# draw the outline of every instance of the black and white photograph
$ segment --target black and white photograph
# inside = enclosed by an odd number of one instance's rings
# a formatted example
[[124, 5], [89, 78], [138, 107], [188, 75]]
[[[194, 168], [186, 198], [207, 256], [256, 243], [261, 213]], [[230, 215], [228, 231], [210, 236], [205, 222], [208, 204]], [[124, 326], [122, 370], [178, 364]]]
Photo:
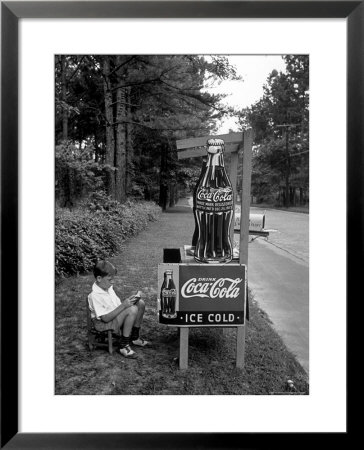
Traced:
[[188, 54], [163, 55], [137, 54], [133, 55], [57, 54], [55, 60], [55, 395], [309, 395], [309, 54], [268, 55]]
[[361, 267], [355, 253], [361, 250], [363, 185], [362, 180], [363, 2], [324, 1], [234, 1], [206, 0], [24, 1], [1, 1], [1, 343], [1, 448], [252, 448], [292, 439], [292, 445], [335, 432], [335, 441], [348, 433], [348, 298], [359, 291]]

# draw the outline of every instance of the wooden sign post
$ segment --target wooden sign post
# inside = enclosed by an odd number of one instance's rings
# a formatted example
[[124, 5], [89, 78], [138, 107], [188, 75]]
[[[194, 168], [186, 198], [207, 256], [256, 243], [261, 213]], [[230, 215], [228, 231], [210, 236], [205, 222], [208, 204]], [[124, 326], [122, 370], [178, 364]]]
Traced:
[[[223, 139], [225, 143], [225, 154], [231, 154], [230, 171], [229, 175], [235, 196], [233, 204], [236, 204], [238, 187], [237, 182], [237, 176], [239, 156], [242, 155], [241, 211], [240, 230], [239, 264], [232, 264], [231, 271], [235, 266], [237, 271], [242, 265], [246, 270], [248, 263], [249, 221], [251, 186], [251, 166], [253, 131], [250, 129], [244, 132], [179, 140], [177, 142], [178, 160], [206, 156], [206, 143], [209, 138], [216, 138]], [[188, 365], [188, 348], [189, 326], [232, 326], [237, 328], [236, 339], [236, 367], [244, 368], [246, 317], [246, 291], [245, 287], [243, 300], [245, 304], [242, 309], [244, 317], [239, 317], [239, 311], [222, 314], [204, 314], [204, 311], [184, 315], [181, 310], [171, 326], [180, 326], [180, 350], [179, 365], [180, 369], [186, 369]], [[247, 282], [245, 272], [236, 272], [236, 283]], [[225, 270], [230, 265], [220, 265], [221, 271]], [[232, 243], [234, 235], [234, 228], [232, 225], [231, 234]], [[159, 280], [162, 272], [165, 267], [159, 269]], [[180, 271], [175, 269], [176, 276], [180, 277]], [[189, 261], [192, 267], [194, 263], [193, 258]], [[240, 290], [241, 285], [236, 291], [238, 297]], [[240, 278], [237, 273], [245, 273]], [[233, 288], [232, 284], [229, 289], [231, 294]], [[222, 321], [222, 323], [216, 323], [216, 319]], [[208, 280], [215, 280], [212, 275]], [[214, 268], [205, 267], [210, 271]], [[191, 322], [197, 319], [201, 322]]]
[[[239, 260], [241, 264], [245, 264], [248, 268], [248, 253], [249, 231], [250, 200], [251, 196], [251, 181], [252, 153], [253, 131], [250, 130], [244, 133], [243, 142], [243, 154], [242, 163], [243, 167], [241, 193], [241, 211], [240, 234]], [[246, 322], [243, 327], [237, 327], [237, 334], [236, 359], [236, 366], [240, 368], [244, 368], [245, 346]]]

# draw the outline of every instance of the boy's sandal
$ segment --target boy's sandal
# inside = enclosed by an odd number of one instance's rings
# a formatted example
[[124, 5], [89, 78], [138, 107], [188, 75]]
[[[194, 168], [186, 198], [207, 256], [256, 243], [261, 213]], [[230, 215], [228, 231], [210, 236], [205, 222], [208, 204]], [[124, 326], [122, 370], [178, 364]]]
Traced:
[[145, 340], [144, 339], [139, 337], [138, 339], [132, 341], [133, 344], [137, 346], [143, 347], [147, 345], [149, 342]]

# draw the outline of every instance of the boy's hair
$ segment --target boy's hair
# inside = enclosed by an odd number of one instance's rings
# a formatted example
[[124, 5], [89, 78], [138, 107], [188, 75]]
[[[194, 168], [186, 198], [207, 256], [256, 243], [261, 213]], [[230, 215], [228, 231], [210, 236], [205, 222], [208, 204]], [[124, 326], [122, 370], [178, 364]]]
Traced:
[[109, 262], [105, 260], [99, 260], [101, 261], [97, 261], [94, 267], [93, 271], [95, 278], [98, 276], [104, 277], [108, 275], [116, 275], [117, 273], [117, 269]]

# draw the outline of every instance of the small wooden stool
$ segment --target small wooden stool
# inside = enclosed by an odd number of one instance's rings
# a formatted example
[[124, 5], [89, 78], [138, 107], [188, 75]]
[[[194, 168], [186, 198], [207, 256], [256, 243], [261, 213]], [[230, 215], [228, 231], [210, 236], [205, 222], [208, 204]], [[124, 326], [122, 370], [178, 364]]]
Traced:
[[102, 331], [101, 332], [95, 329], [93, 322], [91, 318], [91, 313], [88, 301], [88, 297], [86, 297], [86, 302], [87, 324], [87, 328], [88, 344], [90, 351], [98, 347], [103, 348], [108, 348], [109, 353], [112, 354], [113, 352], [113, 341], [112, 330]]

